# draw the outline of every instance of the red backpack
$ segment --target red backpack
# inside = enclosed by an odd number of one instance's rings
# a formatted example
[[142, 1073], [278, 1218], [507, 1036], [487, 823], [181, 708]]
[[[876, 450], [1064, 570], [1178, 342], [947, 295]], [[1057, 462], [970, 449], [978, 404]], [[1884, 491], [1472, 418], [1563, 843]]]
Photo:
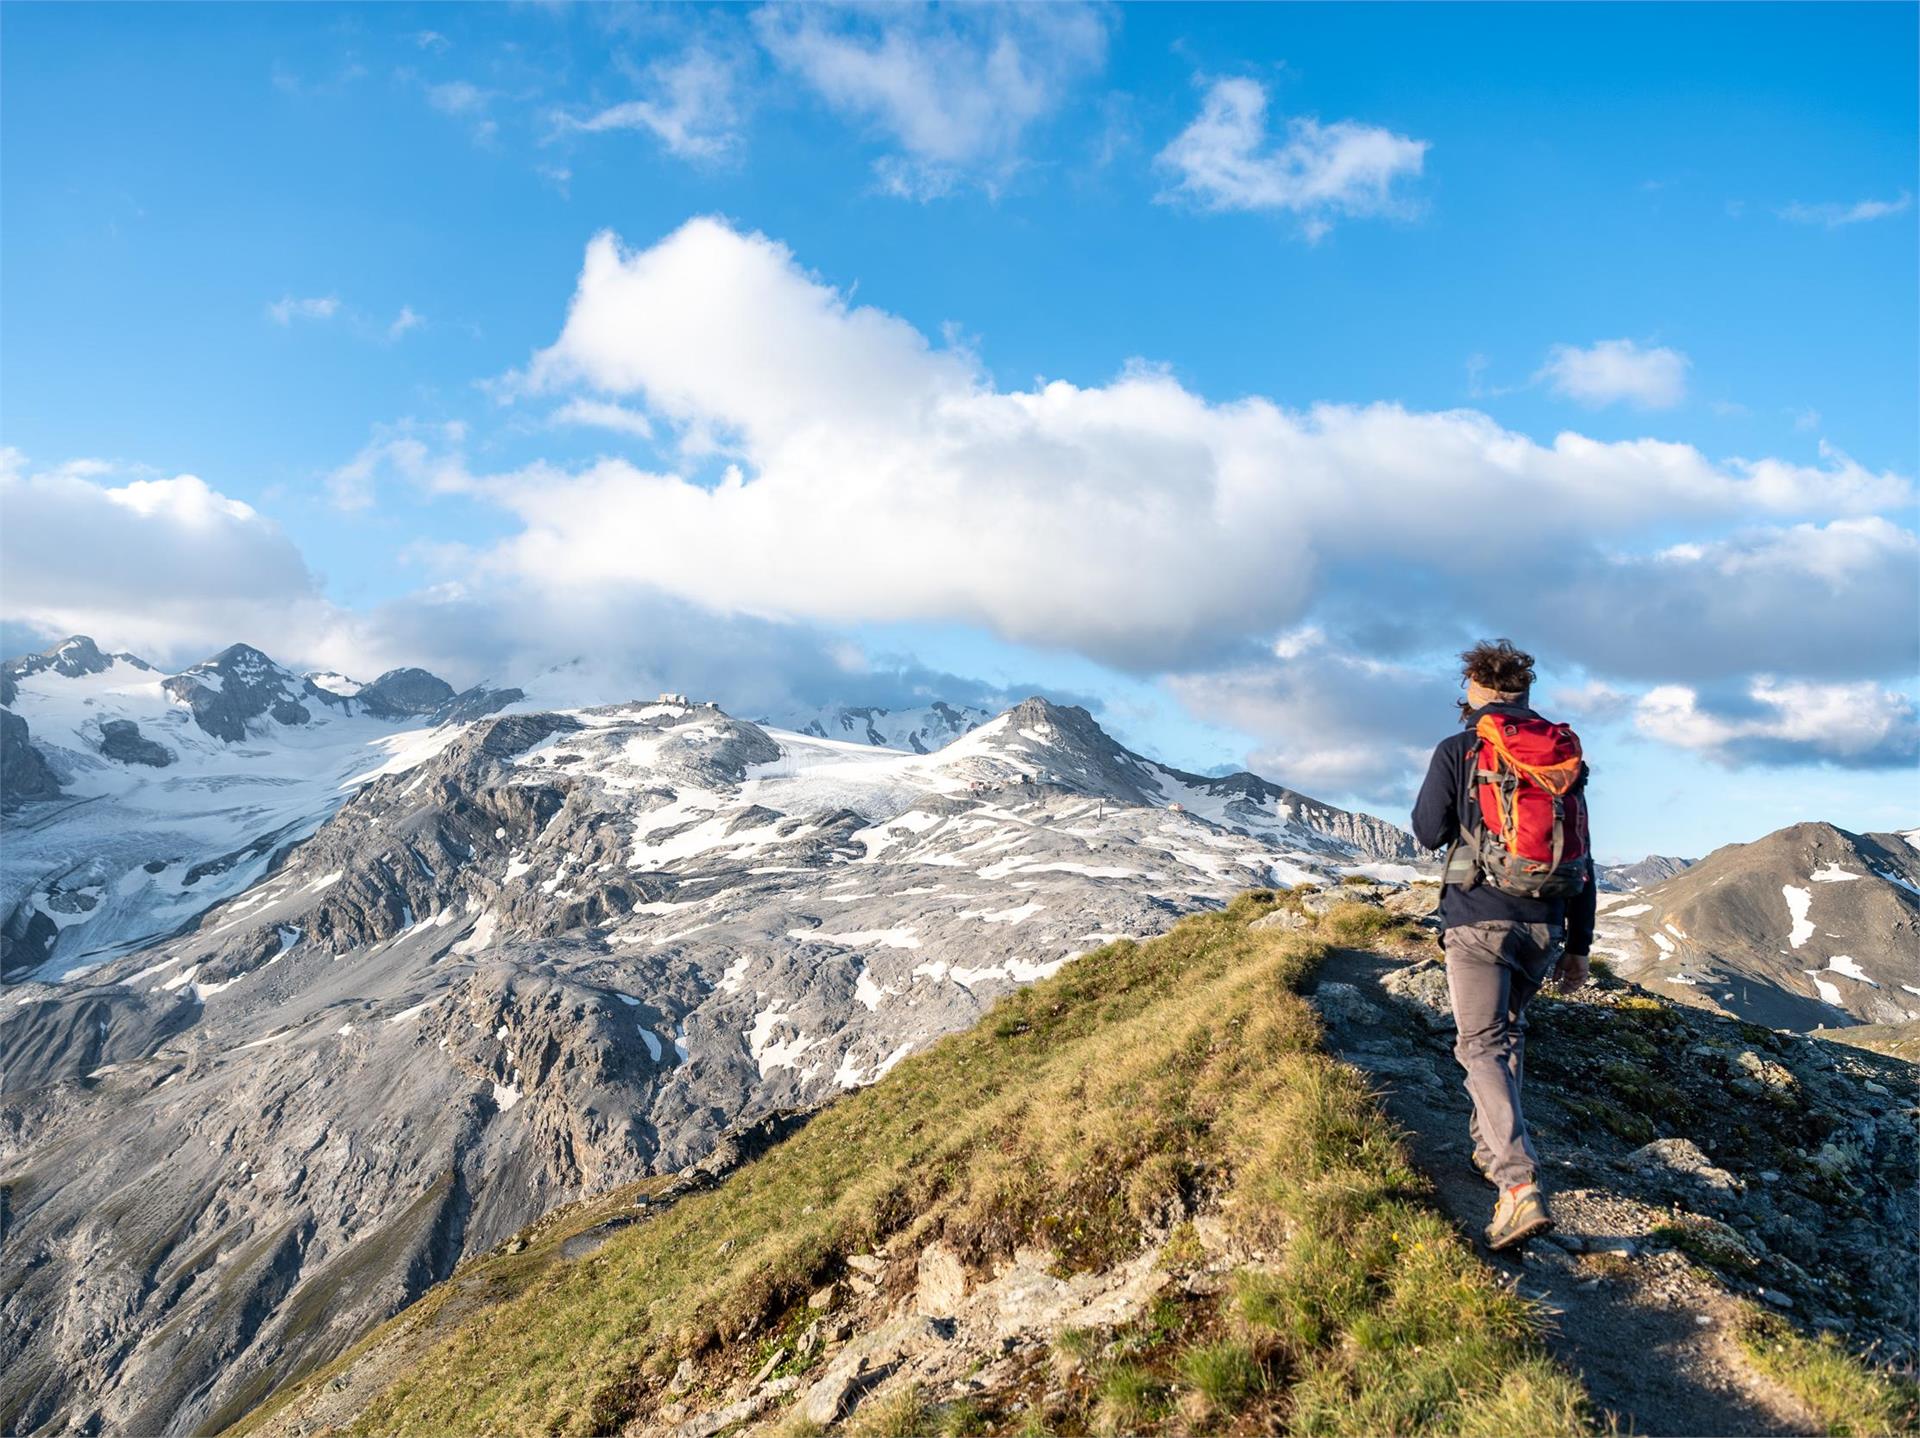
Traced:
[[1477, 747], [1472, 778], [1478, 803], [1470, 807], [1470, 822], [1448, 859], [1446, 881], [1469, 889], [1482, 881], [1502, 892], [1526, 898], [1565, 898], [1581, 892], [1588, 881], [1589, 833], [1584, 795], [1576, 790], [1585, 770], [1579, 738], [1569, 726], [1536, 719], [1483, 713], [1476, 726]]

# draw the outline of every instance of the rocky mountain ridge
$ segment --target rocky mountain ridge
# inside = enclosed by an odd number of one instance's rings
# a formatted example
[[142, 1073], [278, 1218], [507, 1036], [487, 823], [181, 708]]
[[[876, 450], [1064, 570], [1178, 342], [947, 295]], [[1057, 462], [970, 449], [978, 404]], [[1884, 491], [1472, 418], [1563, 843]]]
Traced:
[[[1116, 935], [1152, 934], [1251, 885], [1296, 884], [1391, 868], [1312, 822], [1323, 813], [1274, 786], [1195, 784], [1116, 745], [1085, 712], [1032, 699], [926, 756], [773, 731], [670, 695], [661, 701], [558, 713], [511, 713], [410, 734], [309, 833], [247, 858], [257, 876], [169, 937], [62, 982], [11, 985], [0, 1026], [9, 1061], [0, 1095], [0, 1187], [7, 1192], [9, 1239], [0, 1249], [0, 1412], [10, 1426], [184, 1432], [240, 1400], [255, 1376], [330, 1353], [433, 1280], [557, 1204], [700, 1159], [727, 1126], [871, 1082], [939, 1035], [973, 1022], [993, 999]], [[315, 714], [293, 737], [368, 717]], [[275, 681], [243, 659], [255, 702]]]
[[[56, 976], [155, 941], [260, 877], [276, 855], [311, 832], [366, 778], [446, 742], [441, 730], [499, 712], [531, 712], [536, 706], [523, 689], [479, 684], [461, 692], [423, 669], [395, 668], [364, 684], [332, 673], [296, 674], [253, 646], [238, 644], [170, 676], [130, 654], [110, 654], [82, 635], [0, 666], [0, 799], [11, 813], [7, 852], [0, 856], [0, 977]], [[1194, 800], [1232, 828], [1255, 824], [1276, 832], [1296, 813], [1304, 824], [1355, 845], [1365, 857], [1400, 863], [1416, 857], [1409, 838], [1395, 826], [1314, 801], [1249, 774], [1208, 780], [1161, 768], [1165, 783], [1196, 790]], [[930, 754], [993, 717], [978, 709], [938, 702], [909, 711], [843, 707], [806, 715], [803, 733]], [[541, 693], [603, 690], [610, 677], [572, 664], [530, 680]]]

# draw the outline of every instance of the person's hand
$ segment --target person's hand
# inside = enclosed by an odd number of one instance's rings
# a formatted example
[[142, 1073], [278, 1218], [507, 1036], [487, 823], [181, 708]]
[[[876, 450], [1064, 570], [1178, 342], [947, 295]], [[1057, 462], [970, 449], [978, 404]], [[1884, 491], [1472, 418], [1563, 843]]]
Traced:
[[1563, 993], [1574, 992], [1587, 983], [1590, 975], [1590, 960], [1587, 954], [1565, 953], [1557, 966], [1554, 976], [1557, 988]]

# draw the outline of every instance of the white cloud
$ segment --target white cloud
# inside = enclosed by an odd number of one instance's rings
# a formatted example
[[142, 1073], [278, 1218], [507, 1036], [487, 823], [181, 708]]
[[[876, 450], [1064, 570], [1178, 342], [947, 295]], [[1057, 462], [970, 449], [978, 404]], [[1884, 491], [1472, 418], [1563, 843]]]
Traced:
[[607, 429], [641, 439], [651, 439], [654, 428], [644, 413], [612, 402], [576, 397], [558, 408], [549, 417], [549, 423], [560, 426], [577, 426]]
[[728, 157], [738, 146], [740, 117], [736, 99], [737, 79], [732, 65], [699, 47], [674, 60], [657, 62], [646, 71], [647, 97], [610, 106], [580, 118], [562, 114], [555, 118], [561, 128], [586, 133], [641, 129], [653, 134], [671, 154], [690, 160], [715, 161]]
[[1103, 13], [1089, 6], [1063, 3], [1042, 5], [840, 8], [769, 5], [755, 12], [755, 26], [767, 50], [835, 110], [865, 124], [900, 150], [875, 165], [885, 189], [904, 197], [929, 200], [971, 180], [994, 190], [1022, 165], [1021, 144], [1029, 128], [1057, 108], [1066, 90], [1105, 61], [1107, 29]]
[[89, 463], [32, 472], [17, 451], [0, 452], [0, 503], [7, 521], [0, 533], [0, 572], [4, 572], [4, 618], [46, 633], [94, 633], [113, 646], [169, 651], [234, 642], [236, 625], [308, 626], [327, 611], [315, 578], [292, 541], [271, 520], [191, 475], [110, 482], [118, 467]]
[[463, 463], [446, 455], [447, 446], [458, 445], [465, 437], [465, 426], [457, 422], [435, 427], [406, 422], [383, 428], [350, 460], [327, 474], [322, 482], [333, 507], [350, 513], [370, 508], [375, 502], [382, 477], [395, 477], [427, 496], [467, 492], [471, 484]]
[[1179, 175], [1175, 187], [1160, 198], [1188, 200], [1212, 211], [1276, 210], [1300, 215], [1310, 237], [1323, 235], [1335, 217], [1409, 213], [1410, 204], [1396, 192], [1395, 183], [1421, 175], [1429, 143], [1348, 119], [1324, 125], [1310, 116], [1287, 119], [1283, 138], [1269, 136], [1267, 88], [1251, 78], [1225, 78], [1210, 82], [1197, 118], [1161, 152], [1157, 163]]
[[1797, 223], [1819, 225], [1832, 229], [1883, 218], [1902, 213], [1912, 207], [1912, 193], [1902, 190], [1894, 200], [1867, 199], [1850, 204], [1834, 203], [1807, 204], [1795, 201], [1778, 211], [1781, 218]]
[[282, 326], [289, 326], [295, 320], [327, 320], [333, 318], [340, 309], [340, 301], [336, 295], [302, 298], [290, 294], [266, 306], [267, 318]]
[[1553, 691], [1546, 702], [1553, 712], [1566, 715], [1572, 718], [1606, 722], [1622, 718], [1631, 713], [1636, 702], [1636, 695], [1600, 680], [1590, 679], [1578, 686], [1564, 686]]
[[1761, 676], [1743, 692], [1709, 698], [1689, 686], [1658, 686], [1640, 698], [1635, 717], [1636, 728], [1653, 739], [1693, 751], [1730, 766], [1751, 764], [1776, 765], [1821, 762], [1852, 768], [1907, 767], [1920, 761], [1920, 724], [1912, 698], [1876, 683], [1822, 684], [1783, 681]]
[[[623, 398], [740, 465], [717, 486], [607, 460], [576, 474], [546, 466], [472, 482], [525, 523], [496, 560], [525, 572], [546, 567], [583, 586], [633, 576], [712, 607], [833, 622], [929, 620], [980, 624], [1013, 641], [1065, 647], [1136, 670], [1202, 666], [1208, 655], [1299, 621], [1327, 585], [1432, 603], [1407, 577], [1442, 592], [1455, 613], [1468, 600], [1495, 607], [1578, 578], [1579, 622], [1562, 626], [1570, 648], [1590, 645], [1591, 604], [1628, 605], [1652, 560], [1613, 561], [1599, 545], [1630, 557], [1650, 536], [1731, 522], [1870, 513], [1909, 502], [1912, 484], [1829, 451], [1817, 466], [1775, 459], [1712, 461], [1690, 446], [1645, 439], [1606, 443], [1568, 432], [1543, 445], [1472, 410], [1420, 412], [1385, 404], [1288, 410], [1258, 397], [1213, 405], [1163, 371], [1137, 365], [1103, 387], [1050, 382], [1016, 392], [995, 388], [970, 352], [938, 348], [902, 319], [849, 301], [802, 271], [778, 244], [701, 219], [648, 249], [627, 253], [610, 234], [592, 241], [562, 336], [512, 382], [524, 390]], [[1725, 553], [1712, 611], [1737, 628], [1751, 588], [1781, 577]], [[1529, 497], [1526, 544], [1484, 518], [1508, 511], [1516, 493]], [[1872, 583], [1906, 561], [1860, 531]], [[1840, 610], [1854, 580], [1816, 578]], [[1705, 575], [1706, 568], [1668, 561], [1675, 575]]]
[[[1879, 515], [1781, 527], [1758, 526], [1728, 538], [1678, 544], [1647, 554], [1563, 552], [1552, 571], [1529, 584], [1526, 624], [1538, 642], [1593, 668], [1626, 678], [1698, 681], [1766, 671], [1833, 679], [1920, 669], [1920, 611], [1913, 599], [1920, 586], [1920, 538]], [[1452, 601], [1476, 601], [1482, 616], [1494, 615], [1500, 586], [1496, 580]]]
[[1670, 409], [1684, 400], [1690, 360], [1683, 353], [1668, 347], [1643, 347], [1631, 339], [1602, 340], [1585, 349], [1565, 344], [1554, 346], [1536, 379], [1545, 379], [1557, 393], [1593, 408], [1624, 401], [1644, 409]]
[[403, 305], [399, 313], [387, 328], [386, 337], [390, 342], [396, 341], [409, 332], [425, 323], [425, 317], [414, 311], [410, 305]]
[[[457, 546], [445, 556], [451, 568], [437, 582], [369, 611], [347, 611], [328, 602], [296, 546], [269, 518], [193, 476], [126, 479], [126, 466], [82, 459], [35, 471], [17, 451], [0, 447], [0, 577], [0, 623], [10, 642], [39, 646], [70, 633], [91, 633], [109, 650], [130, 650], [164, 667], [184, 666], [243, 638], [290, 666], [328, 668], [365, 679], [399, 665], [422, 665], [460, 686], [479, 681], [566, 684], [566, 676], [540, 676], [552, 666], [582, 670], [590, 693], [607, 702], [678, 688], [715, 699], [743, 716], [830, 702], [911, 704], [937, 697], [989, 704], [1003, 697], [972, 680], [869, 654], [822, 630], [712, 612], [637, 584], [586, 594], [507, 574], [488, 574]], [[382, 439], [372, 462], [432, 485], [436, 472], [406, 435]], [[443, 441], [456, 436], [444, 428], [421, 431]]]

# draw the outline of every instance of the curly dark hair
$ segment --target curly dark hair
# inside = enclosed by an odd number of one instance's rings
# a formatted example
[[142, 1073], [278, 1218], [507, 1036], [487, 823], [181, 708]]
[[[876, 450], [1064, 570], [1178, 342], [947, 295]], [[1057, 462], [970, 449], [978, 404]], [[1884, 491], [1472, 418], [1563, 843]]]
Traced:
[[[1529, 693], [1535, 676], [1533, 656], [1517, 648], [1506, 638], [1480, 641], [1461, 653], [1462, 677], [1497, 693], [1523, 698]], [[1463, 701], [1461, 706], [1463, 716], [1470, 711]]]

